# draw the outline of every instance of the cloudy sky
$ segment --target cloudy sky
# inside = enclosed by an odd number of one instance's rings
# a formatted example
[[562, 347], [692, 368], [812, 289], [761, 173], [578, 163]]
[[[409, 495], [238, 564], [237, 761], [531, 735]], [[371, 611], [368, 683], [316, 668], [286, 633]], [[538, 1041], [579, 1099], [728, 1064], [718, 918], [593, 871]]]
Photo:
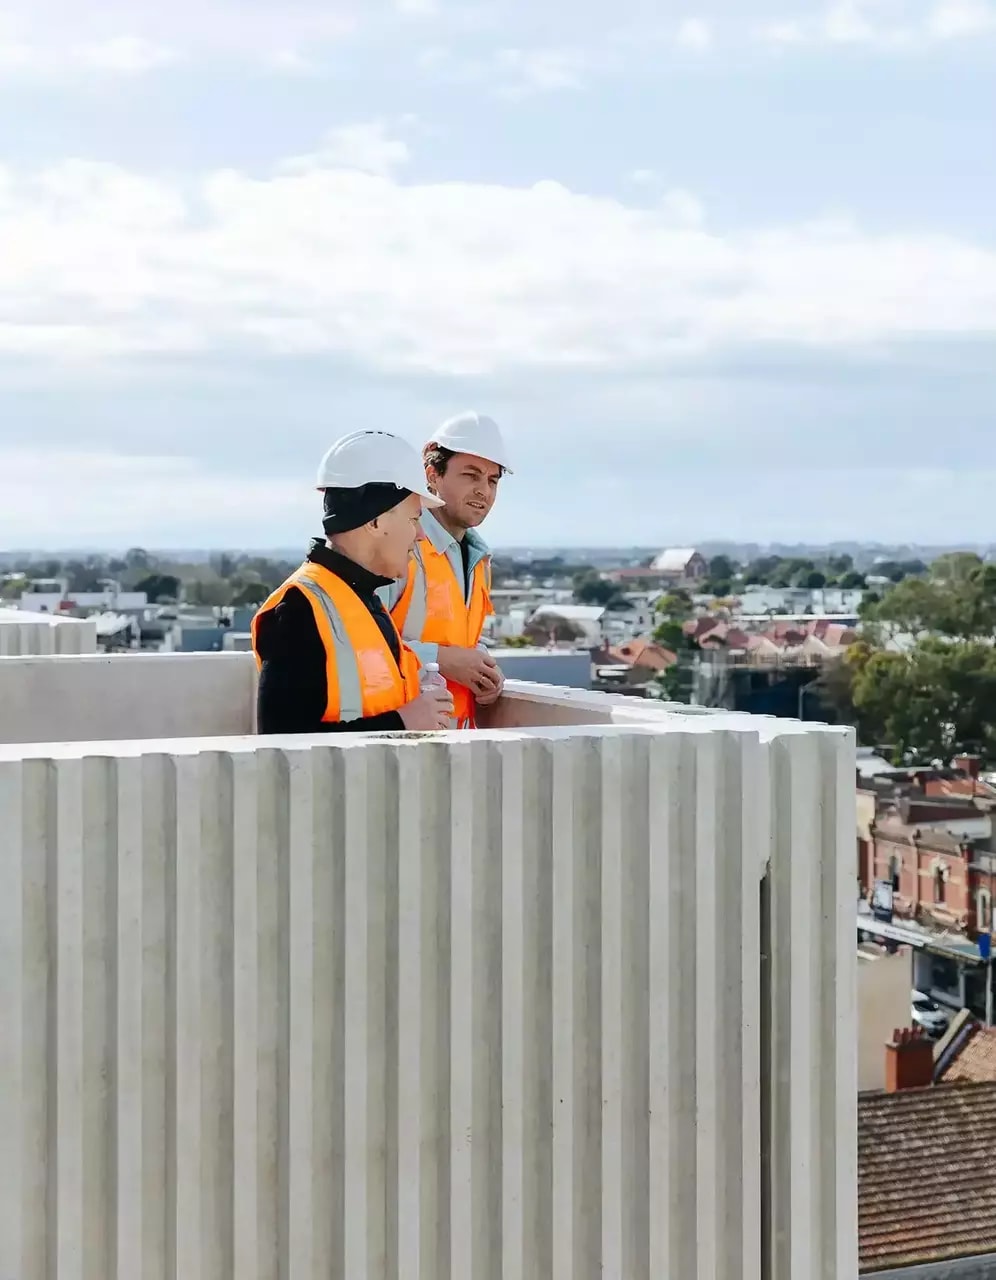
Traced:
[[537, 0], [120, 0], [0, 0], [0, 545], [292, 545], [315, 528], [314, 467], [329, 442], [357, 426], [389, 426], [420, 442], [449, 413], [476, 406], [501, 420], [518, 459], [487, 530], [498, 544], [680, 542], [708, 538], [996, 539], [996, 0]]

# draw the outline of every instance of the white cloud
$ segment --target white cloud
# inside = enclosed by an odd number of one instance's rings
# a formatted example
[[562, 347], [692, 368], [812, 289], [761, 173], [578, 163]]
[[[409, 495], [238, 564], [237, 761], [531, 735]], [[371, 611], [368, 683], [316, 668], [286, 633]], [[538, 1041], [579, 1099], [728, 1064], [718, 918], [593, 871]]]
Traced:
[[693, 195], [674, 191], [655, 209], [584, 195], [549, 181], [522, 189], [470, 182], [401, 185], [389, 172], [408, 152], [378, 124], [336, 131], [324, 153], [267, 177], [220, 170], [184, 186], [105, 165], [71, 162], [35, 174], [9, 173], [0, 182], [0, 352], [45, 357], [45, 377], [56, 360], [130, 356], [142, 352], [238, 351], [334, 354], [375, 369], [475, 375], [530, 367], [659, 368], [694, 354], [767, 343], [820, 349], [934, 336], [996, 335], [996, 251], [948, 236], [913, 233], [872, 234], [841, 220], [723, 234], [710, 230]]
[[495, 59], [495, 69], [502, 83], [502, 92], [513, 97], [576, 88], [581, 85], [584, 74], [592, 67], [592, 59], [581, 50], [570, 48], [508, 48], [499, 51]]
[[264, 58], [264, 65], [268, 66], [271, 71], [291, 76], [308, 76], [313, 74], [317, 71], [316, 64], [295, 48], [282, 48]]
[[796, 20], [788, 20], [766, 24], [759, 29], [758, 36], [763, 41], [778, 46], [788, 46], [802, 44], [806, 39], [806, 32], [802, 23]]
[[0, 75], [10, 79], [62, 79], [84, 75], [136, 76], [159, 69], [177, 61], [178, 55], [174, 49], [134, 35], [121, 35], [97, 42], [69, 45], [27, 42], [19, 39], [0, 41]]
[[975, 35], [996, 30], [996, 6], [983, 0], [939, 0], [929, 18], [928, 27], [931, 34], [940, 39], [948, 39]]
[[810, 19], [791, 18], [766, 24], [757, 33], [762, 40], [773, 45], [828, 44], [851, 45], [897, 50], [922, 48], [933, 43], [996, 31], [996, 2], [992, 0], [835, 0]]
[[623, 63], [617, 53], [611, 54], [604, 49], [596, 51], [574, 46], [554, 47], [545, 46], [505, 47], [489, 52], [481, 50], [472, 54], [464, 53], [458, 45], [425, 47], [416, 56], [417, 65], [434, 78], [454, 84], [480, 86], [506, 100], [517, 102], [539, 95], [580, 89], [593, 75], [622, 67]]
[[398, 13], [407, 17], [427, 17], [436, 16], [440, 11], [438, 0], [395, 0], [395, 7]]
[[829, 41], [841, 43], [864, 43], [876, 38], [878, 31], [865, 14], [861, 0], [839, 0], [828, 9], [823, 21], [824, 32]]
[[172, 50], [135, 36], [122, 36], [99, 43], [82, 47], [77, 51], [80, 64], [98, 71], [106, 71], [127, 75], [140, 74], [175, 62], [177, 54]]
[[676, 37], [677, 42], [681, 47], [697, 51], [703, 51], [711, 47], [713, 40], [713, 32], [709, 23], [697, 18], [688, 18], [681, 22], [677, 30]]
[[681, 226], [696, 227], [703, 223], [705, 216], [705, 211], [701, 202], [691, 193], [682, 189], [671, 189], [664, 194], [660, 203], [661, 211], [667, 220]]
[[[319, 171], [340, 168], [385, 176], [410, 162], [410, 152], [406, 142], [390, 134], [385, 121], [371, 121], [342, 126], [331, 130], [319, 150], [313, 153], [288, 159], [282, 167], [289, 172]], [[416, 122], [410, 118], [405, 122], [410, 125]]]
[[191, 58], [234, 57], [270, 66], [279, 50], [318, 51], [353, 33], [362, 20], [370, 24], [394, 11], [390, 0], [292, 0], [284, 5], [272, 0], [239, 3], [235, 0], [170, 0], [165, 5], [154, 0], [105, 0], [93, 6], [73, 0], [9, 0], [0, 14], [0, 72], [16, 64], [21, 74], [62, 74], [82, 70], [131, 74], [164, 65], [179, 53]]

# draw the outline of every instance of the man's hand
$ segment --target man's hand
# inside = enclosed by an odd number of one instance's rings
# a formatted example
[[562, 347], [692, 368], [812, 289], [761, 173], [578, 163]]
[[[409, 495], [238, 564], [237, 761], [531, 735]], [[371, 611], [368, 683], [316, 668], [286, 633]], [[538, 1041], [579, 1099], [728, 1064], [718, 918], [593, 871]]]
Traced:
[[476, 701], [479, 706], [486, 707], [493, 705], [501, 696], [504, 684], [504, 677], [499, 667], [495, 664], [493, 675], [495, 683], [492, 688], [476, 694]]
[[502, 684], [502, 675], [494, 659], [485, 651], [479, 648], [467, 648], [440, 645], [437, 659], [441, 674], [448, 680], [467, 688], [481, 705], [490, 705], [500, 695]]
[[398, 710], [407, 731], [431, 731], [452, 727], [450, 722], [453, 714], [453, 700], [448, 688], [436, 687], [424, 691], [416, 698]]

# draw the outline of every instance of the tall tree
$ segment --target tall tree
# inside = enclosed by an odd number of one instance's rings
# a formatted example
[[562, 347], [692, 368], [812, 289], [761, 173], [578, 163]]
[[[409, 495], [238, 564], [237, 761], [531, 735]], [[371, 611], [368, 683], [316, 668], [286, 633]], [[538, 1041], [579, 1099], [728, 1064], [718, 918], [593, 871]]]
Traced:
[[869, 621], [881, 624], [893, 631], [903, 630], [915, 635], [931, 634], [957, 640], [969, 640], [996, 635], [996, 565], [986, 564], [976, 556], [965, 553], [955, 553], [936, 560], [928, 577], [908, 577], [887, 592], [880, 602], [868, 611]]
[[896, 763], [924, 763], [937, 759], [946, 761], [960, 751], [974, 751], [991, 758], [996, 752], [996, 650], [991, 643], [975, 641], [954, 642], [928, 636], [906, 654], [880, 650], [848, 654], [853, 674], [852, 696], [865, 739], [891, 744]]

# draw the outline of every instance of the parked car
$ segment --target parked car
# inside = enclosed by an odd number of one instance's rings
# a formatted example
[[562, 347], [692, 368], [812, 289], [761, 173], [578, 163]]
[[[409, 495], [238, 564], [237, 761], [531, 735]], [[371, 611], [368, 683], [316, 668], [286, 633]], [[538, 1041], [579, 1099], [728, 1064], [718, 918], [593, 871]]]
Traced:
[[920, 1026], [934, 1039], [940, 1038], [947, 1030], [951, 1019], [951, 1012], [945, 1009], [923, 992], [914, 989], [911, 994], [911, 1017], [914, 1024]]

